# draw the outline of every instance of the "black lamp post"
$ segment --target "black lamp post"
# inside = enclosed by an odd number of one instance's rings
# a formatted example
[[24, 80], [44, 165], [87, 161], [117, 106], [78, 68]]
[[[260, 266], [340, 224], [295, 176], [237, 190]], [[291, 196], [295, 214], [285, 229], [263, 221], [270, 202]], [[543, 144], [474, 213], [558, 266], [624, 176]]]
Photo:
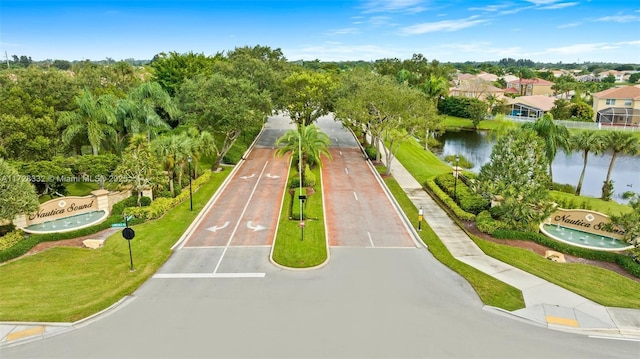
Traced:
[[457, 200], [457, 187], [458, 171], [459, 155], [456, 155], [455, 158], [454, 177], [454, 202], [458, 201]]
[[192, 157], [190, 156], [189, 155], [187, 159], [188, 163], [188, 167], [189, 185], [190, 203], [190, 210], [193, 211], [192, 192], [192, 186], [191, 171], [191, 167]]

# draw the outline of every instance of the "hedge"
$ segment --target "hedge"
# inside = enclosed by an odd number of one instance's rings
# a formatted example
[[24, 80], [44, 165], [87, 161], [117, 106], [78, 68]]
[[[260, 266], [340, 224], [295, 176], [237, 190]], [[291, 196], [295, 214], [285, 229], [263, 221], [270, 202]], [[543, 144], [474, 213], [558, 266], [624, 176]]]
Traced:
[[552, 239], [542, 234], [538, 233], [514, 231], [510, 230], [498, 229], [493, 232], [491, 236], [500, 239], [530, 240], [550, 248], [556, 251], [566, 254], [587, 259], [602, 261], [619, 264], [623, 268], [629, 273], [640, 278], [640, 264], [635, 261], [631, 256], [623, 254], [611, 252], [592, 250], [563, 243]]
[[454, 202], [452, 198], [447, 195], [443, 190], [439, 188], [433, 180], [427, 180], [424, 184], [424, 188], [433, 196], [440, 200], [445, 206], [452, 210], [457, 217], [463, 220], [474, 221], [476, 217], [473, 213], [468, 213], [463, 210]]

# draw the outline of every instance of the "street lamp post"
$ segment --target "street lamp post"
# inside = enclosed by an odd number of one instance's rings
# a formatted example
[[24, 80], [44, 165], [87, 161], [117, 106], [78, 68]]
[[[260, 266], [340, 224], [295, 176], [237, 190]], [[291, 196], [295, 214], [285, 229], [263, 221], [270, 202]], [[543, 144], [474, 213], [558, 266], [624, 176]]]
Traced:
[[304, 201], [307, 197], [302, 193], [303, 185], [303, 175], [302, 170], [303, 172], [302, 163], [302, 148], [301, 144], [302, 140], [302, 130], [299, 126], [298, 132], [299, 138], [298, 158], [299, 176], [299, 212], [300, 220], [301, 236], [301, 240], [304, 240], [304, 228], [305, 224], [303, 211]]
[[192, 191], [192, 184], [191, 171], [191, 167], [192, 157], [190, 156], [189, 155], [187, 159], [188, 163], [188, 169], [189, 185], [190, 205], [190, 210], [193, 211]]
[[455, 158], [454, 176], [454, 202], [457, 202], [457, 187], [458, 171], [459, 155], [456, 155]]

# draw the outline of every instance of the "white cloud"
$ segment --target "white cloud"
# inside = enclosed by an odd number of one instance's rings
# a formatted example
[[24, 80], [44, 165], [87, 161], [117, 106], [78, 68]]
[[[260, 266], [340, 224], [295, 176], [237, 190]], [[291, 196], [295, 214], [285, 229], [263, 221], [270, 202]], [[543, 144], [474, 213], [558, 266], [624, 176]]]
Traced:
[[344, 29], [331, 30], [325, 33], [326, 35], [331, 36], [350, 35], [356, 34], [360, 33], [360, 30], [356, 28], [342, 28]]
[[558, 25], [557, 28], [560, 29], [570, 28], [579, 26], [582, 23], [578, 22], [571, 22], [573, 23], [569, 23]]
[[538, 9], [545, 10], [550, 10], [561, 9], [577, 5], [580, 4], [577, 2], [568, 2], [564, 3], [556, 3], [539, 7]]
[[426, 23], [422, 23], [402, 28], [401, 33], [405, 35], [414, 35], [435, 32], [449, 32], [456, 31], [482, 24], [488, 22], [488, 20], [479, 19], [471, 18], [456, 20], [448, 20]]
[[615, 49], [621, 47], [620, 43], [616, 44], [602, 43], [586, 43], [582, 44], [577, 44], [560, 47], [550, 48], [546, 49], [546, 53], [555, 54], [566, 55], [577, 54], [594, 53], [596, 52]]
[[640, 16], [632, 15], [615, 15], [611, 16], [608, 16], [597, 18], [596, 21], [607, 22], [617, 22], [622, 23], [640, 21]]
[[291, 51], [286, 51], [288, 59], [295, 60], [299, 59], [306, 60], [311, 60], [320, 59], [324, 61], [376, 60], [384, 58], [396, 57], [398, 53], [402, 51], [388, 47], [383, 47], [375, 45], [357, 45], [353, 46], [335, 42], [327, 42], [323, 44], [292, 49]]
[[417, 13], [425, 11], [425, 7], [421, 6], [422, 0], [369, 0], [364, 2], [362, 6], [365, 13], [386, 12], [400, 12]]

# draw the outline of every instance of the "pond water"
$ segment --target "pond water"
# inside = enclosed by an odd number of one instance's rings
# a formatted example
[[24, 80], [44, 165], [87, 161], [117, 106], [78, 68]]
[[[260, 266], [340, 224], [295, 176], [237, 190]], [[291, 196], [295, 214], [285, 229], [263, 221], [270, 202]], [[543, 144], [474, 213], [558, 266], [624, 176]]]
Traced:
[[634, 248], [627, 243], [614, 238], [597, 235], [558, 225], [548, 224], [542, 224], [541, 229], [545, 235], [565, 243], [576, 246], [590, 249], [608, 251], [619, 251]]
[[[433, 151], [442, 159], [448, 155], [459, 154], [475, 165], [470, 171], [478, 173], [483, 165], [489, 162], [490, 156], [494, 142], [489, 140], [487, 131], [464, 131], [456, 132], [448, 131], [438, 139], [445, 144], [440, 151]], [[618, 155], [610, 178], [614, 181], [614, 194], [612, 199], [620, 203], [627, 203], [622, 198], [622, 194], [627, 191], [640, 192], [640, 156]], [[581, 195], [600, 198], [602, 187], [611, 159], [611, 152], [596, 156], [590, 153], [589, 155]], [[559, 150], [552, 165], [553, 175], [553, 182], [577, 186], [583, 166], [582, 154], [577, 152], [568, 155]]]

